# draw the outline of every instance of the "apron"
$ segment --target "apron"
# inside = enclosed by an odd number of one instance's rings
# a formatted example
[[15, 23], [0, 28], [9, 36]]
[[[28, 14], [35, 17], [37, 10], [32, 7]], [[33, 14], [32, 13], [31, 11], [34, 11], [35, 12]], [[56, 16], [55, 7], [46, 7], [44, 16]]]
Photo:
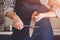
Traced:
[[[39, 26], [39, 28], [35, 28], [33, 34], [31, 38], [29, 36], [29, 27], [25, 27], [21, 30], [15, 30], [17, 29], [13, 28], [13, 33], [11, 39], [14, 40], [53, 40], [53, 33], [50, 22], [48, 18], [45, 18], [36, 23], [37, 26]], [[40, 3], [39, 0], [16, 0], [15, 10], [17, 14], [22, 20], [24, 24], [25, 25], [29, 25], [30, 24], [31, 16], [35, 9], [36, 10], [37, 10], [41, 13], [49, 11], [49, 9]]]

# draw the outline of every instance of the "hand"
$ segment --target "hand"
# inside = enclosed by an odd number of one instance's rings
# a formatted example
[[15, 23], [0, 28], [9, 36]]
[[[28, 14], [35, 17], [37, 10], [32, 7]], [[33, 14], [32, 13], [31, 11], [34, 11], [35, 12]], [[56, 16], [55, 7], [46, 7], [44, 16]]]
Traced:
[[23, 22], [22, 21], [18, 15], [16, 15], [16, 12], [12, 11], [8, 11], [6, 15], [8, 17], [13, 20], [13, 27], [19, 30], [22, 30], [23, 26]]
[[43, 17], [44, 19], [44, 14], [41, 13], [36, 16], [35, 17], [35, 21], [37, 22], [41, 20]]
[[13, 27], [19, 30], [22, 30], [23, 28], [23, 23], [21, 19], [20, 20], [19, 16], [15, 15], [13, 19]]
[[32, 20], [35, 20], [35, 15], [36, 17], [38, 15], [38, 11], [34, 11], [31, 17]]

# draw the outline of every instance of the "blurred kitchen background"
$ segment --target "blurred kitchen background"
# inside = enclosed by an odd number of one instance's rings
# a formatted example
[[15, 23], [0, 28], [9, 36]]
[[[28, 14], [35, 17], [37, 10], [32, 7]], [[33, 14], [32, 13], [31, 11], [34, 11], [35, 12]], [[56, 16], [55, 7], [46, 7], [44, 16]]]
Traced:
[[[12, 20], [5, 16], [4, 17], [4, 12], [3, 8], [4, 4], [4, 0], [0, 0], [0, 40], [10, 40], [10, 39], [12, 32]], [[53, 29], [54, 35], [54, 40], [60, 40], [60, 19], [56, 18], [50, 18], [50, 21]]]

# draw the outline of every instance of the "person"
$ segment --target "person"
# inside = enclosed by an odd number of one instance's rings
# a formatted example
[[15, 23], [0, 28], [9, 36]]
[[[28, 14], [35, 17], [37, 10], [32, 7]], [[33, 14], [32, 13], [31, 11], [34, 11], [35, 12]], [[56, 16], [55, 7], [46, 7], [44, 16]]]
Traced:
[[[36, 21], [38, 21], [42, 19], [43, 18], [53, 17], [57, 17], [60, 18], [60, 1], [59, 3], [60, 0], [45, 0], [46, 2], [44, 5], [44, 1], [42, 4], [49, 8], [51, 10], [47, 12], [42, 13], [44, 14], [41, 13], [35, 17], [36, 19]], [[53, 1], [54, 1], [54, 2], [53, 3]]]
[[[47, 7], [41, 4], [40, 0], [6, 0], [4, 1], [4, 15], [10, 18], [13, 20], [13, 33], [11, 37], [11, 40], [53, 40], [53, 31], [52, 31], [52, 28], [48, 17], [56, 17], [57, 16], [54, 11], [51, 12], [50, 9], [48, 9]], [[31, 38], [29, 37], [29, 28], [28, 27], [24, 27], [23, 25], [29, 25], [30, 24], [31, 17], [33, 13], [36, 12], [35, 10], [38, 10], [38, 12], [39, 12], [37, 16], [35, 16], [36, 24], [37, 26], [39, 26], [39, 28], [35, 28], [33, 34]], [[45, 15], [46, 12], [46, 15]], [[16, 1], [14, 2], [14, 1]], [[15, 2], [17, 2], [15, 3]], [[14, 4], [16, 4], [14, 5]], [[47, 16], [46, 16], [47, 15]], [[38, 22], [39, 21], [39, 22]]]

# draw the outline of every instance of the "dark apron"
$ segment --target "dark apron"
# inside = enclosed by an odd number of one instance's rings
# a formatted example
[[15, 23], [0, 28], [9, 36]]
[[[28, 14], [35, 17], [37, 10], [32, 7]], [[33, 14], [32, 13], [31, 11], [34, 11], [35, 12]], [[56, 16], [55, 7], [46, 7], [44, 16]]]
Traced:
[[[25, 27], [21, 30], [15, 30], [17, 29], [13, 28], [13, 33], [11, 39], [14, 40], [52, 40], [53, 38], [53, 33], [50, 22], [48, 18], [45, 18], [36, 23], [37, 26], [39, 26], [39, 28], [35, 28], [33, 34], [33, 35], [30, 39], [29, 34], [29, 27]], [[25, 25], [29, 25], [31, 18], [31, 16], [35, 9], [36, 10], [37, 10], [41, 13], [49, 11], [49, 9], [42, 5], [39, 1], [40, 0], [16, 0], [15, 10], [17, 14], [22, 20], [24, 24]]]

